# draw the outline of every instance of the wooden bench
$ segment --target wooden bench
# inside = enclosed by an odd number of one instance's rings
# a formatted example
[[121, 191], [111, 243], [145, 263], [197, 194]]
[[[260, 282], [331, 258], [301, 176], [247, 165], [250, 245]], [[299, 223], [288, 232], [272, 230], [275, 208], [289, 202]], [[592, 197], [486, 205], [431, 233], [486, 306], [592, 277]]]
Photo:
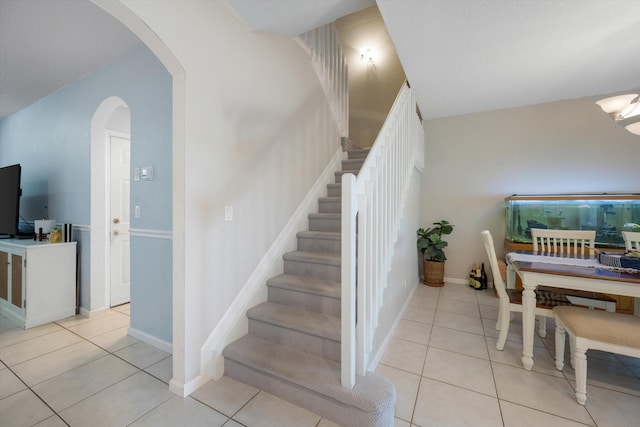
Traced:
[[555, 343], [556, 351], [556, 368], [561, 371], [564, 365], [565, 331], [569, 334], [572, 351], [572, 359], [575, 370], [576, 382], [576, 399], [579, 404], [584, 405], [586, 400], [587, 360], [586, 351], [591, 349], [609, 352], [627, 356], [640, 358], [640, 318], [632, 315], [587, 309], [573, 306], [560, 306], [553, 308], [556, 325]]

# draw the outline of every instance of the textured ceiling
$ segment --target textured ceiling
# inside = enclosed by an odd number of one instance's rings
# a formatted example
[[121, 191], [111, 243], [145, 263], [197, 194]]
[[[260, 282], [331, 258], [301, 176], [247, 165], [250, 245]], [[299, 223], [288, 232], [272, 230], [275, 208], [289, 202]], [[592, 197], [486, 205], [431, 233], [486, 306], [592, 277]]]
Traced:
[[106, 13], [87, 0], [0, 0], [0, 119], [21, 109], [103, 65], [143, 45], [132, 33]]

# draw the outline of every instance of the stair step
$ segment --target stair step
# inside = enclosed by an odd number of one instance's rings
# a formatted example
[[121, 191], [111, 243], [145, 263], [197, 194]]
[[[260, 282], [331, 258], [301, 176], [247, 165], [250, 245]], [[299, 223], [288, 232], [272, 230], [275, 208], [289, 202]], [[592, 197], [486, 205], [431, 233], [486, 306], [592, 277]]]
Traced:
[[335, 182], [337, 183], [341, 183], [342, 181], [342, 175], [349, 173], [351, 173], [357, 176], [359, 171], [357, 170], [339, 170], [341, 171], [337, 171], [334, 173], [335, 177]]
[[309, 223], [309, 229], [313, 231], [341, 232], [341, 214], [337, 213], [312, 213], [308, 215]]
[[341, 197], [341, 193], [342, 185], [341, 183], [331, 183], [327, 184], [327, 193], [328, 197]]
[[318, 197], [319, 209], [320, 213], [341, 213], [341, 197]]
[[268, 392], [315, 413], [340, 425], [380, 427], [394, 425], [394, 409], [396, 398], [395, 388], [389, 381], [377, 374], [370, 372], [365, 376], [357, 376], [355, 385], [352, 389], [343, 387], [340, 382], [340, 363], [266, 341], [251, 335], [246, 335], [225, 348], [223, 352], [225, 359], [225, 375]]
[[288, 305], [335, 316], [340, 316], [341, 312], [341, 290], [339, 282], [299, 276], [293, 275], [283, 274], [271, 278], [267, 281], [268, 293], [268, 301], [279, 304]]
[[295, 251], [283, 254], [284, 264], [284, 273], [327, 280], [341, 281], [341, 259], [340, 255], [324, 253], [301, 251]]
[[342, 170], [354, 170], [359, 171], [361, 168], [363, 164], [366, 159], [362, 158], [360, 159], [352, 159], [342, 160], [341, 165], [342, 163]]
[[366, 148], [364, 149], [360, 149], [348, 150], [348, 158], [351, 159], [365, 159], [370, 151], [370, 148]]
[[251, 308], [246, 312], [249, 320], [249, 333], [262, 339], [297, 349], [312, 354], [336, 361], [340, 361], [340, 341], [341, 325], [339, 317], [269, 302], [265, 302]]
[[298, 251], [321, 252], [340, 254], [341, 252], [341, 232], [310, 231], [297, 232]]

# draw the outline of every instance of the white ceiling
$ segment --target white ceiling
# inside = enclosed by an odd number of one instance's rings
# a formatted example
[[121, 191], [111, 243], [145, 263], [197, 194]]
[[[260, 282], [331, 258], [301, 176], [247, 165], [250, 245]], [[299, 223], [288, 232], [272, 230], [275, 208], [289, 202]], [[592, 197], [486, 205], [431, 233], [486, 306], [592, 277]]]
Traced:
[[87, 0], [0, 0], [0, 119], [21, 109], [103, 65], [131, 51], [143, 46], [142, 42], [109, 15]]
[[[428, 119], [623, 91], [640, 87], [640, 0], [377, 0], [378, 5], [408, 78], [418, 93], [423, 114]], [[87, 0], [0, 0], [0, 118], [18, 110], [104, 64], [142, 45], [133, 35]], [[290, 35], [299, 33], [374, 4], [374, 0], [230, 0], [238, 15], [254, 28]]]

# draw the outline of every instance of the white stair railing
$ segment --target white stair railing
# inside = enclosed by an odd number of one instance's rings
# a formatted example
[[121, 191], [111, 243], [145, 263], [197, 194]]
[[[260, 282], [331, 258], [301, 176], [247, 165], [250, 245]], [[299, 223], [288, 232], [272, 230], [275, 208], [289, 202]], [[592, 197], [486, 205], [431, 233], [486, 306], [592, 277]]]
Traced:
[[378, 315], [383, 303], [383, 295], [391, 265], [393, 251], [398, 234], [399, 223], [409, 189], [414, 164], [420, 164], [424, 135], [418, 112], [414, 91], [405, 83], [399, 93], [381, 130], [356, 178], [353, 174], [342, 175], [342, 254], [341, 271], [342, 291], [341, 382], [344, 387], [352, 388], [355, 384], [356, 375], [365, 375], [372, 349], [372, 338], [378, 322]]
[[348, 68], [335, 25], [331, 23], [306, 32], [295, 38], [311, 55], [312, 62], [333, 113], [342, 137], [348, 137], [349, 98], [348, 93]]

